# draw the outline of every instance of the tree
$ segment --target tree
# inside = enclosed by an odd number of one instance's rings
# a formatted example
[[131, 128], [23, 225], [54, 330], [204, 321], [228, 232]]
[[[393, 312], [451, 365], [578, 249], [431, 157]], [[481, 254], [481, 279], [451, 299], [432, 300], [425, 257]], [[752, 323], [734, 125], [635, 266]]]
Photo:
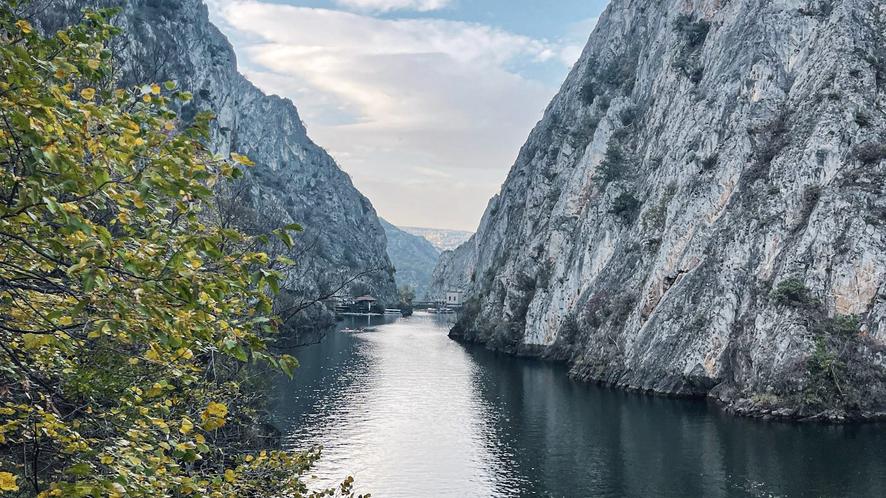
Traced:
[[[192, 123], [183, 123], [174, 110], [191, 96], [171, 82], [126, 89], [114, 88], [108, 40], [119, 31], [109, 21], [114, 11], [87, 12], [79, 24], [45, 37], [16, 14], [17, 1], [0, 5], [0, 65], [5, 77], [0, 83], [0, 490], [43, 496], [302, 496], [308, 492], [300, 478], [319, 454], [260, 450], [262, 444], [245, 437], [256, 424], [261, 396], [251, 388], [250, 364], [262, 363], [290, 374], [297, 363], [292, 357], [268, 353], [278, 322], [271, 314], [271, 302], [281, 280], [267, 254], [250, 249], [265, 235], [249, 236], [217, 223], [210, 210], [214, 186], [240, 176], [251, 163], [245, 156], [214, 157], [205, 146], [211, 115], [199, 114]], [[275, 230], [274, 235], [289, 246], [293, 226]], [[350, 494], [350, 478], [336, 492]]]
[[405, 303], [411, 305], [415, 298], [415, 290], [410, 286], [406, 285], [401, 287], [399, 291], [400, 299], [401, 303]]
[[415, 290], [410, 286], [407, 285], [400, 288], [399, 292], [400, 298], [399, 307], [403, 316], [407, 317], [412, 315], [414, 311], [413, 304], [415, 297]]

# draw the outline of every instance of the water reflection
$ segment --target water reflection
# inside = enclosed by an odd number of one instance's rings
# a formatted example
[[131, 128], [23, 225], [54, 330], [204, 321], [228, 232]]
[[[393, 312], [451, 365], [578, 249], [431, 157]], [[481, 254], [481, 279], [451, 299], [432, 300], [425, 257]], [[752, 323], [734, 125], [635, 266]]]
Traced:
[[881, 426], [832, 427], [767, 424], [727, 417], [703, 402], [678, 401], [629, 394], [568, 381], [563, 366], [508, 357], [447, 340], [446, 325], [427, 315], [397, 321], [377, 319], [377, 332], [331, 334], [324, 343], [302, 350], [296, 380], [277, 383], [278, 401], [275, 412], [290, 448], [324, 445], [324, 456], [315, 471], [318, 485], [332, 485], [346, 475], [354, 475], [361, 488], [381, 497], [452, 496], [881, 496], [886, 482], [886, 434]]

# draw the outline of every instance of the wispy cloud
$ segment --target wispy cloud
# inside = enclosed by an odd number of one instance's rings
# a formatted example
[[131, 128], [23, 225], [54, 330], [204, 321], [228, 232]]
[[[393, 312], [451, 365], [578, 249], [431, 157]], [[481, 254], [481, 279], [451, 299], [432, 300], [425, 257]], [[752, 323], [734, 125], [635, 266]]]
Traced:
[[[253, 0], [215, 0], [210, 4], [214, 19], [233, 40], [246, 75], [263, 90], [293, 98], [316, 141], [331, 151], [384, 216], [396, 223], [411, 225], [429, 224], [428, 217], [437, 219], [436, 225], [474, 229], [489, 197], [497, 190], [524, 139], [556, 89], [523, 77], [508, 68], [515, 64], [572, 64], [579, 54], [569, 44], [531, 38], [486, 25], [437, 19], [385, 19], [354, 12], [291, 6]], [[447, 3], [442, 0], [340, 0], [359, 7], [393, 8], [397, 5], [429, 8]], [[468, 186], [458, 197], [458, 209], [453, 208], [453, 189], [443, 185], [456, 177]], [[412, 199], [420, 199], [422, 204], [403, 209], [403, 182], [409, 180]]]
[[397, 10], [412, 10], [424, 12], [442, 9], [450, 5], [450, 0], [335, 0], [335, 4], [355, 10], [373, 12], [387, 12]]

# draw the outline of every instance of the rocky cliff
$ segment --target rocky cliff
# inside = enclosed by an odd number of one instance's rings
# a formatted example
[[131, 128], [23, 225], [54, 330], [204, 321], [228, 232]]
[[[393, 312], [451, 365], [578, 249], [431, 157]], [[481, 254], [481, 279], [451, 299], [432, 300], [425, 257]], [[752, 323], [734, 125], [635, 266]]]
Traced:
[[[210, 111], [216, 115], [210, 143], [214, 151], [225, 156], [232, 150], [249, 156], [257, 165], [247, 170], [244, 179], [219, 194], [223, 221], [247, 230], [265, 231], [297, 222], [305, 228], [291, 251], [283, 247], [268, 247], [269, 251], [294, 258], [298, 264], [286, 270], [287, 277], [278, 304], [280, 311], [300, 306], [357, 276], [356, 282], [364, 285], [385, 302], [395, 302], [396, 296], [392, 267], [386, 254], [386, 238], [371, 202], [357, 191], [349, 178], [326, 152], [310, 140], [292, 101], [264, 94], [238, 73], [234, 51], [223, 34], [210, 22], [203, 0], [38, 0], [31, 3], [28, 14], [47, 30], [76, 20], [83, 8], [122, 7], [122, 12], [114, 21], [125, 31], [114, 47], [122, 85], [172, 80], [193, 93], [195, 99], [179, 113], [187, 121], [199, 111]], [[310, 316], [291, 317], [288, 324], [292, 329], [314, 323], [323, 314], [320, 306], [309, 307]]]
[[422, 237], [407, 232], [382, 219], [381, 222], [387, 236], [387, 253], [396, 270], [395, 277], [398, 288], [409, 287], [413, 289], [417, 300], [422, 301], [427, 298], [429, 284], [440, 254], [439, 250], [429, 241]]
[[437, 265], [432, 274], [428, 289], [428, 294], [433, 299], [442, 300], [448, 291], [460, 291], [465, 294], [472, 286], [476, 279], [474, 272], [477, 250], [474, 238], [473, 237], [455, 249], [445, 251], [440, 255]]
[[886, 411], [886, 48], [886, 3], [875, 0], [612, 0], [570, 75], [522, 149], [498, 197], [491, 202], [466, 258], [443, 258], [438, 273], [469, 275], [470, 302], [451, 336], [519, 354], [540, 355], [570, 361], [572, 376], [642, 391], [714, 397], [733, 411], [783, 417], [873, 417]]

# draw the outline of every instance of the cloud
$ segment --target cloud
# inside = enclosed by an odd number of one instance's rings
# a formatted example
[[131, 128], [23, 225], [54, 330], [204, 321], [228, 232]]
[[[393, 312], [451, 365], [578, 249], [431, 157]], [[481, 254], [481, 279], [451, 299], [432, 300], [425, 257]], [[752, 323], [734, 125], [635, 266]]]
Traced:
[[561, 48], [558, 55], [563, 63], [570, 67], [578, 60], [587, 42], [589, 36], [596, 26], [599, 17], [592, 17], [571, 24], [568, 28], [566, 33], [561, 40]]
[[[521, 76], [508, 68], [520, 64], [561, 64], [568, 67], [577, 59], [578, 54], [566, 44], [531, 38], [481, 24], [435, 19], [383, 19], [351, 12], [276, 4], [252, 0], [214, 0], [210, 5], [213, 19], [234, 42], [243, 73], [261, 89], [294, 99], [314, 140], [331, 152], [386, 219], [405, 225], [433, 225], [474, 230], [488, 200], [497, 190], [530, 130], [557, 89]], [[353, 5], [434, 5], [446, 3], [438, 0], [340, 0]]]
[[395, 10], [411, 10], [423, 12], [438, 10], [449, 6], [451, 2], [448, 0], [335, 0], [336, 4], [353, 10], [373, 12], [387, 12]]

